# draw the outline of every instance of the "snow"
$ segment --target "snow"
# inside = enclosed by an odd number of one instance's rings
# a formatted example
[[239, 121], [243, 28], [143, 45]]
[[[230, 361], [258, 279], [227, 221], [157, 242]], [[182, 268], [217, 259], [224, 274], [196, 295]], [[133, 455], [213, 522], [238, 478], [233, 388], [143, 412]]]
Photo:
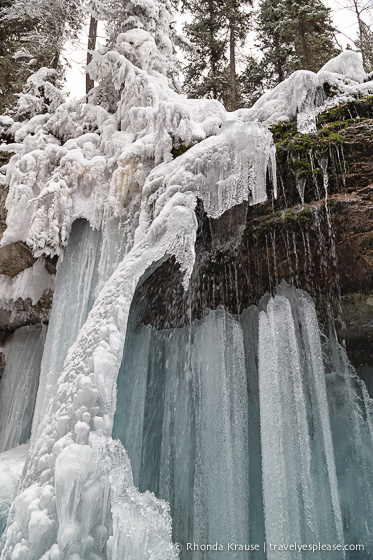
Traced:
[[0, 454], [0, 536], [4, 530], [10, 506], [16, 494], [20, 476], [21, 476], [25, 461], [28, 448], [28, 445], [25, 444]]
[[[316, 131], [316, 120], [317, 114], [324, 110], [361, 96], [373, 94], [373, 81], [363, 82], [369, 78], [363, 69], [361, 55], [352, 51], [345, 51], [331, 60], [316, 74], [310, 71], [300, 70], [295, 72], [272, 90], [264, 94], [254, 105], [251, 109], [241, 109], [235, 113], [244, 120], [264, 122], [267, 126], [278, 124], [280, 122], [288, 122], [298, 120], [298, 131], [307, 133]], [[324, 90], [325, 85], [333, 86], [336, 92], [334, 97], [327, 99]]]
[[144, 185], [140, 224], [134, 240], [139, 241], [145, 233], [151, 222], [160, 212], [164, 206], [176, 193], [191, 192], [203, 201], [205, 211], [209, 217], [217, 218], [230, 208], [247, 200], [252, 205], [267, 201], [266, 178], [267, 170], [272, 174], [274, 195], [277, 196], [275, 150], [272, 135], [267, 128], [259, 123], [245, 123], [234, 121], [227, 121], [221, 128], [218, 134], [196, 145], [172, 162], [157, 166], [150, 174]]
[[45, 291], [53, 291], [55, 281], [55, 277], [46, 270], [44, 258], [40, 258], [35, 262], [33, 266], [24, 270], [14, 277], [9, 276], [4, 274], [0, 274], [0, 301], [5, 307], [12, 302], [22, 299], [25, 300], [30, 298], [34, 306], [43, 295]]
[[29, 77], [25, 88], [24, 92], [19, 95], [17, 106], [16, 115], [18, 118], [31, 117], [35, 115], [39, 115], [47, 110], [54, 112], [59, 105], [64, 102], [64, 97], [60, 90], [50, 82], [56, 80], [57, 74], [57, 70], [43, 67]]
[[[29, 473], [39, 494], [45, 484], [49, 483], [54, 475], [54, 461], [51, 456], [58, 458], [65, 448], [72, 443], [83, 449], [81, 453], [88, 453], [85, 448], [94, 430], [102, 434], [104, 446], [109, 445], [116, 402], [116, 379], [122, 356], [129, 311], [134, 292], [139, 281], [149, 267], [162, 261], [165, 255], [174, 255], [185, 275], [184, 285], [187, 285], [194, 263], [194, 246], [197, 224], [193, 209], [196, 203], [194, 195], [178, 193], [169, 201], [151, 225], [144, 239], [133, 248], [119, 266], [99, 294], [95, 304], [77, 339], [70, 349], [57, 385], [57, 389], [49, 403], [38, 427], [37, 435], [30, 448]], [[158, 501], [136, 493], [140, 501], [134, 510], [131, 505], [133, 516], [129, 522], [139, 526], [137, 539], [143, 539], [144, 525], [149, 524], [149, 536], [158, 526], [162, 527], [163, 540], [156, 552], [149, 553], [149, 560], [163, 560], [162, 551], [169, 551], [169, 558], [175, 558], [170, 538], [170, 527], [166, 506], [162, 506], [158, 513], [136, 519], [138, 508], [142, 509], [144, 499], [147, 508], [155, 507]], [[57, 537], [59, 551], [73, 539], [79, 538], [82, 546], [86, 537], [83, 528], [84, 518], [73, 516], [74, 511], [80, 511], [84, 503], [84, 492], [78, 492], [84, 483], [90, 484], [91, 471], [82, 458], [82, 463], [85, 468], [81, 474], [70, 473], [77, 485], [76, 500], [72, 505], [73, 526], [62, 516], [62, 528]], [[35, 554], [44, 553], [56, 543], [52, 525], [48, 525], [44, 516], [42, 521], [46, 531], [42, 544], [37, 540], [34, 545]], [[114, 536], [113, 551], [119, 546], [118, 560], [123, 547], [130, 546], [138, 550], [141, 544], [125, 545], [127, 530], [118, 525]], [[4, 553], [6, 559], [18, 539], [15, 521], [8, 527]], [[29, 534], [30, 516], [27, 512], [25, 537], [30, 543]], [[22, 512], [27, 495], [20, 494], [17, 499]], [[36, 501], [32, 511], [41, 511]], [[71, 484], [69, 476], [63, 484]], [[55, 495], [58, 503], [58, 487]], [[132, 494], [126, 499], [133, 501]]]
[[362, 83], [368, 78], [363, 66], [362, 54], [350, 50], [346, 50], [334, 58], [329, 61], [320, 69], [319, 74], [325, 71], [342, 75], [356, 82]]

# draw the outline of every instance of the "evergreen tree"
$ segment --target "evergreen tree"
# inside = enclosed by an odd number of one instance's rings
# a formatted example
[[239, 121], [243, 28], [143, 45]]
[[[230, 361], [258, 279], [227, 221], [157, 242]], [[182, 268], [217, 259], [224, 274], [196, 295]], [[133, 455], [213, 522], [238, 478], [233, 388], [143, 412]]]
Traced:
[[242, 106], [250, 107], [264, 94], [264, 82], [263, 67], [256, 57], [248, 54], [245, 59], [243, 64], [244, 68], [239, 77], [239, 86]]
[[[173, 28], [172, 6], [170, 0], [155, 0], [155, 2], [144, 2], [144, 0], [89, 0], [88, 11], [95, 19], [103, 21], [105, 25], [107, 38], [106, 49], [114, 49], [118, 47], [117, 40], [119, 35], [134, 29], [140, 29], [149, 34], [154, 41], [158, 54], [159, 62], [157, 66], [153, 65], [154, 69], [176, 80], [176, 62], [174, 44], [176, 34]], [[136, 46], [134, 43], [132, 49], [128, 48], [125, 54], [130, 61], [138, 65]], [[91, 19], [91, 30], [94, 34], [94, 23]], [[92, 37], [92, 46], [95, 41]]]
[[295, 70], [302, 69], [316, 71], [328, 60], [340, 52], [336, 49], [334, 37], [335, 31], [331, 23], [331, 10], [324, 5], [320, 0], [263, 0], [260, 5], [258, 19], [258, 33], [259, 45], [264, 54], [263, 59], [263, 66], [264, 74], [267, 78], [267, 85], [272, 86], [280, 82]]
[[259, 46], [263, 54], [262, 67], [263, 80], [266, 82], [267, 87], [272, 87], [283, 80], [288, 73], [286, 69], [287, 65], [294, 60], [294, 47], [284, 40], [283, 31], [283, 19], [284, 13], [283, 4], [275, 0], [262, 0], [257, 19], [257, 37], [259, 41]]
[[39, 69], [44, 67], [58, 70], [62, 75], [61, 56], [62, 51], [68, 39], [77, 39], [84, 22], [83, 0], [35, 0], [31, 3], [27, 0], [1, 0], [0, 13], [0, 112], [14, 105], [15, 95], [21, 91], [29, 76]]
[[192, 21], [185, 26], [186, 35], [192, 46], [186, 54], [188, 63], [185, 72], [185, 92], [192, 97], [210, 97], [221, 100], [228, 109], [234, 110], [241, 104], [240, 83], [240, 77], [237, 72], [237, 52], [239, 45], [243, 43], [246, 37], [249, 26], [250, 20], [247, 8], [251, 6], [251, 0], [185, 0], [184, 6], [192, 16]]
[[226, 71], [227, 65], [226, 48], [227, 44], [224, 29], [226, 18], [220, 2], [215, 0], [191, 0], [183, 4], [193, 16], [191, 23], [186, 24], [184, 29], [191, 46], [186, 52], [187, 65], [185, 69], [185, 79], [184, 90], [190, 97], [195, 98], [205, 97], [218, 99], [224, 102], [228, 102], [228, 76]]
[[13, 0], [2, 11], [2, 21], [11, 26], [21, 26], [28, 31], [22, 35], [22, 41], [25, 46], [19, 55], [34, 60], [34, 68], [48, 67], [57, 69], [60, 63], [61, 52], [68, 39], [77, 39], [79, 33], [84, 22], [83, 0], [35, 0], [31, 2], [27, 0]]
[[15, 95], [20, 92], [32, 70], [33, 60], [27, 54], [27, 42], [24, 37], [31, 31], [30, 22], [18, 21], [8, 21], [5, 17], [5, 10], [10, 9], [14, 0], [1, 0], [0, 7], [0, 114], [15, 104], [16, 99]]
[[239, 102], [238, 80], [236, 63], [237, 59], [236, 53], [238, 44], [243, 43], [249, 29], [249, 19], [245, 8], [252, 5], [252, 1], [244, 0], [225, 0], [229, 34], [229, 59], [230, 81], [230, 109], [235, 110], [237, 109]]

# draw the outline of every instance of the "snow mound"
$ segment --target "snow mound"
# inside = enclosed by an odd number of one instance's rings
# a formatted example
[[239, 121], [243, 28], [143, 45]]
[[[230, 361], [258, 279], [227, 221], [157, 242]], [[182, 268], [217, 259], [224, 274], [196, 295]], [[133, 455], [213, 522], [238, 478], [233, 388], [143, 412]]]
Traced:
[[[361, 55], [351, 51], [346, 51], [331, 60], [316, 74], [310, 71], [301, 70], [297, 71], [270, 91], [266, 93], [249, 109], [238, 110], [235, 114], [244, 121], [260, 121], [268, 126], [275, 125], [281, 122], [289, 122], [297, 120], [299, 131], [305, 133], [316, 132], [316, 121], [317, 115], [324, 110], [356, 98], [373, 93], [373, 80], [363, 83], [367, 76], [363, 69]], [[335, 95], [329, 98], [326, 93], [326, 86], [333, 86]]]
[[346, 50], [334, 58], [329, 61], [320, 69], [319, 74], [325, 71], [342, 75], [356, 82], [362, 83], [367, 79], [367, 75], [363, 67], [363, 62], [361, 53], [353, 52], [355, 51]]

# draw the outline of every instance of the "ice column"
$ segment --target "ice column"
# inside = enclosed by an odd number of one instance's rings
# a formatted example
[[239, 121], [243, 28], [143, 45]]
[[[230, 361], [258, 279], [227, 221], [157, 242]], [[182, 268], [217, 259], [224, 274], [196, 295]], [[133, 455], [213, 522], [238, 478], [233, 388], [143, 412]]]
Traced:
[[45, 329], [40, 326], [19, 328], [8, 341], [5, 346], [5, 369], [0, 385], [0, 452], [14, 448], [26, 442], [30, 436], [36, 396], [38, 387], [41, 361], [45, 336]]
[[52, 309], [41, 367], [41, 381], [37, 399], [34, 424], [35, 436], [37, 428], [55, 388], [55, 385], [62, 370], [65, 359], [69, 349], [75, 340], [93, 305], [95, 288], [97, 283], [97, 273], [101, 235], [99, 231], [92, 230], [88, 222], [79, 219], [73, 226], [65, 256], [58, 269]]
[[[331, 358], [327, 375], [327, 387], [336, 466], [340, 494], [345, 542], [364, 545], [364, 552], [360, 551], [359, 558], [371, 558], [373, 551], [373, 541], [371, 529], [373, 525], [373, 432], [373, 402], [369, 397], [364, 383], [358, 378], [348, 362], [344, 349], [340, 347], [332, 332], [329, 346]], [[351, 558], [357, 555], [352, 552]]]
[[[266, 310], [260, 313], [259, 326], [259, 378], [261, 433], [266, 536], [267, 542], [272, 544], [309, 543], [343, 543], [343, 533], [325, 382], [325, 376], [318, 324], [313, 303], [302, 294], [288, 289], [288, 298], [281, 294], [269, 300]], [[333, 552], [268, 552], [268, 560], [275, 558], [279, 560], [317, 558], [323, 559], [333, 556]]]
[[[159, 331], [149, 326], [138, 326], [133, 320], [129, 330], [118, 385], [118, 402], [114, 425], [114, 436], [120, 438], [128, 450], [134, 473], [134, 479], [141, 491], [150, 490], [170, 503], [173, 522], [173, 538], [184, 545], [188, 542], [247, 542], [249, 533], [249, 487], [248, 394], [243, 334], [238, 320], [224, 311], [211, 311], [201, 325], [198, 321], [189, 327]], [[193, 558], [203, 558], [203, 552], [193, 552]], [[210, 552], [208, 558], [213, 558], [221, 552]], [[187, 559], [191, 554], [185, 552], [180, 556]], [[256, 466], [260, 469], [260, 454]]]
[[[242, 332], [236, 320], [224, 311], [214, 311], [209, 313], [196, 335], [193, 350], [194, 395], [196, 410], [196, 449], [194, 495], [194, 537], [196, 542], [248, 542], [248, 471], [249, 453], [247, 432], [248, 420], [247, 413], [248, 407], [244, 349]], [[209, 558], [219, 558], [222, 552], [210, 553]]]

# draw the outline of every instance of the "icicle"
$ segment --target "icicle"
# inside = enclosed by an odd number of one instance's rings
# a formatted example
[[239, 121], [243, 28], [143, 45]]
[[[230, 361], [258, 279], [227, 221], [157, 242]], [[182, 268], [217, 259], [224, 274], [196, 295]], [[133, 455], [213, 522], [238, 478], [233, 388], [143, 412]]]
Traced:
[[372, 402], [369, 398], [365, 385], [356, 375], [348, 361], [345, 351], [337, 342], [334, 329], [332, 329], [326, 350], [330, 360], [329, 371], [326, 378], [334, 449], [344, 528], [346, 542], [357, 543], [363, 543], [365, 547], [364, 552], [367, 558], [373, 553], [373, 544], [371, 536], [371, 529], [373, 522], [373, 457], [371, 452], [373, 444], [373, 432], [372, 428], [373, 414]]
[[[194, 542], [244, 542], [248, 531], [248, 466], [249, 456], [247, 432], [248, 419], [247, 414], [247, 386], [242, 333], [235, 320], [221, 312], [211, 312], [198, 331], [193, 349], [193, 367], [195, 378], [194, 398], [196, 402], [196, 469], [194, 487]], [[225, 345], [224, 340], [229, 340], [231, 345]]]
[[325, 201], [327, 201], [328, 197], [328, 187], [329, 183], [328, 170], [328, 162], [329, 162], [328, 158], [319, 158], [318, 161], [323, 173], [323, 182], [325, 197]]

